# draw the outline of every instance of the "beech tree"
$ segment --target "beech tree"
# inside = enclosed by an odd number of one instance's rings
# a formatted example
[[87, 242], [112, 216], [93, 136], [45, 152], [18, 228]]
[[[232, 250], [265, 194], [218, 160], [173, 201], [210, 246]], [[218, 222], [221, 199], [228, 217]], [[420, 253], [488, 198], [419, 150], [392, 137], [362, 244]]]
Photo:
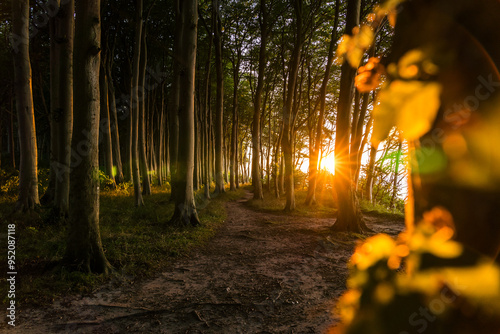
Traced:
[[132, 139], [132, 171], [135, 199], [135, 205], [140, 206], [144, 205], [141, 190], [139, 159], [139, 128], [140, 112], [139, 89], [140, 65], [141, 51], [141, 47], [143, 24], [142, 14], [143, 8], [143, 0], [137, 0], [136, 5], [136, 11], [135, 40], [132, 71], [131, 93], [130, 104], [132, 109], [131, 118], [131, 125], [132, 129], [131, 133]]
[[261, 0], [259, 8], [260, 45], [259, 50], [257, 82], [254, 100], [254, 108], [252, 128], [252, 183], [254, 190], [254, 199], [263, 199], [263, 193], [261, 177], [261, 166], [259, 161], [261, 158], [261, 107], [263, 110], [265, 106], [261, 106], [262, 102], [262, 95], [264, 84], [265, 67], [267, 58], [266, 55], [267, 42], [269, 33], [270, 33], [268, 25], [268, 10], [266, 6], [266, 1]]
[[15, 81], [14, 85], [15, 89], [16, 103], [19, 131], [19, 140], [21, 155], [19, 170], [19, 196], [16, 205], [17, 210], [25, 211], [34, 209], [35, 205], [39, 204], [37, 166], [37, 146], [34, 115], [32, 91], [32, 81], [29, 51], [29, 0], [12, 0], [12, 33], [11, 40], [13, 51]]
[[175, 197], [175, 210], [169, 224], [183, 226], [191, 225], [195, 226], [199, 224], [198, 216], [194, 199], [193, 186], [194, 158], [194, 143], [195, 139], [194, 124], [195, 119], [194, 100], [196, 55], [197, 45], [198, 5], [197, 0], [177, 0], [176, 5], [176, 14], [179, 36], [177, 36], [179, 43], [179, 47], [175, 56], [179, 70], [179, 87], [182, 94], [179, 95], [179, 134], [177, 164], [178, 164], [177, 177], [178, 192]]
[[87, 272], [108, 273], [111, 267], [105, 256], [102, 246], [99, 225], [99, 178], [98, 149], [100, 104], [99, 90], [100, 54], [101, 50], [100, 35], [100, 0], [89, 0], [84, 2], [76, 2], [75, 14], [76, 20], [74, 52], [74, 129], [72, 143], [72, 149], [78, 156], [78, 160], [73, 162], [71, 166], [68, 238], [66, 253], [66, 262], [80, 270]]
[[214, 31], [215, 63], [217, 84], [215, 112], [215, 184], [216, 182], [215, 191], [217, 193], [221, 193], [225, 192], [223, 174], [224, 170], [223, 163], [223, 83], [222, 45], [222, 27], [219, 0], [213, 0], [212, 4], [213, 8], [213, 19], [215, 24]]
[[71, 143], [73, 128], [73, 54], [74, 32], [75, 25], [74, 20], [74, 0], [68, 0], [63, 4], [59, 2], [59, 11], [53, 22], [54, 33], [51, 40], [51, 45], [54, 43], [53, 47], [57, 62], [56, 64], [51, 61], [51, 74], [54, 82], [51, 88], [51, 93], [54, 97], [54, 104], [52, 107], [52, 97], [51, 104], [52, 112], [57, 115], [51, 125], [51, 136], [52, 134], [52, 126], [54, 127], [56, 136], [51, 139], [51, 147], [54, 140], [57, 146], [54, 164], [51, 169], [56, 169], [55, 191], [54, 195], [53, 206], [61, 217], [67, 217], [69, 208], [70, 174], [71, 152]]
[[[340, 88], [338, 105], [337, 106], [337, 115], [335, 145], [335, 188], [338, 200], [338, 209], [337, 220], [333, 226], [333, 230], [340, 231], [361, 232], [367, 229], [363, 221], [356, 193], [353, 188], [352, 179], [352, 159], [350, 149], [350, 138], [351, 120], [354, 80], [356, 70], [352, 68], [348, 62], [344, 61], [341, 68]], [[361, 0], [349, 0], [347, 5], [346, 28], [346, 33], [350, 33], [359, 23], [360, 9]]]

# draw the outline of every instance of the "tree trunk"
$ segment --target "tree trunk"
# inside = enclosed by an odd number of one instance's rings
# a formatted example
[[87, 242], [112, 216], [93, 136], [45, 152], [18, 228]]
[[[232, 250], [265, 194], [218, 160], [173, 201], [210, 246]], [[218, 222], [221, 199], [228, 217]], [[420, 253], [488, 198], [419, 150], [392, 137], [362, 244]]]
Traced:
[[113, 162], [112, 149], [111, 130], [109, 112], [108, 87], [108, 80], [105, 69], [105, 65], [101, 63], [99, 78], [100, 90], [100, 111], [101, 117], [100, 130], [100, 134], [102, 137], [104, 149], [104, 160], [105, 172], [109, 179], [113, 181], [111, 188], [115, 190], [116, 185], [113, 173]]
[[102, 246], [99, 227], [99, 179], [98, 174], [99, 94], [99, 90], [100, 40], [100, 0], [88, 0], [84, 2], [76, 2], [76, 19], [74, 65], [74, 130], [72, 144], [72, 150], [78, 154], [79, 161], [73, 161], [72, 166], [70, 188], [70, 204], [68, 234], [68, 240], [66, 252], [66, 260], [77, 269], [86, 272], [108, 273], [111, 267], [106, 258]]
[[140, 112], [139, 87], [140, 57], [141, 59], [141, 47], [143, 23], [142, 16], [143, 4], [143, 0], [137, 0], [136, 17], [136, 25], [135, 40], [133, 64], [132, 72], [131, 97], [132, 114], [131, 125], [132, 129], [131, 133], [132, 137], [132, 171], [134, 187], [135, 202], [135, 206], [140, 206], [144, 205], [141, 190], [139, 162], [139, 116]]
[[170, 202], [177, 202], [178, 184], [179, 183], [177, 174], [178, 170], [178, 159], [179, 127], [179, 115], [180, 83], [180, 67], [183, 60], [180, 56], [180, 50], [182, 42], [182, 30], [180, 7], [179, 9], [180, 4], [176, 1], [176, 22], [174, 36], [173, 55], [173, 79], [171, 93], [171, 102], [169, 110], [169, 151], [171, 183], [171, 191]]
[[190, 225], [195, 226], [199, 224], [194, 198], [193, 187], [194, 155], [194, 142], [195, 138], [194, 127], [195, 112], [194, 107], [195, 72], [196, 60], [197, 36], [197, 23], [198, 19], [197, 10], [197, 0], [178, 0], [177, 5], [178, 15], [181, 27], [180, 46], [177, 56], [183, 60], [180, 64], [180, 89], [183, 93], [179, 99], [179, 129], [178, 174], [179, 186], [175, 204], [175, 210], [172, 218], [169, 223], [176, 226], [185, 226]]
[[[56, 182], [59, 164], [58, 160], [59, 140], [59, 133], [61, 130], [60, 122], [61, 124], [62, 112], [60, 102], [60, 72], [62, 71], [60, 62], [61, 52], [61, 45], [57, 39], [62, 37], [58, 35], [58, 28], [60, 27], [58, 15], [51, 17], [49, 21], [50, 51], [50, 111], [49, 115], [50, 133], [50, 166], [48, 187], [40, 199], [40, 202], [44, 205], [53, 206], [54, 202]], [[60, 6], [60, 0], [55, 3], [56, 8], [55, 11], [59, 14]], [[64, 173], [63, 168], [60, 173]]]
[[74, 0], [70, 0], [61, 6], [58, 14], [55, 18], [56, 26], [56, 42], [61, 44], [58, 47], [60, 67], [59, 74], [59, 97], [60, 119], [56, 126], [59, 126], [58, 136], [57, 165], [57, 175], [55, 187], [55, 196], [53, 204], [55, 209], [59, 212], [59, 217], [67, 217], [69, 209], [70, 174], [71, 154], [71, 145], [73, 129], [73, 54], [74, 32]]
[[286, 197], [285, 213], [295, 210], [294, 177], [293, 147], [294, 129], [292, 108], [301, 56], [303, 42], [302, 19], [302, 0], [294, 0], [294, 7], [296, 15], [296, 23], [295, 42], [291, 60], [289, 65], [288, 88], [285, 104], [283, 108], [283, 119], [284, 125], [283, 129], [282, 146], [284, 157], [285, 173], [284, 178]]
[[[210, 99], [209, 100], [210, 92], [210, 76], [211, 60], [213, 37], [213, 33], [207, 27], [208, 41], [208, 52], [205, 67], [204, 87], [205, 89], [204, 93], [203, 114], [203, 138], [204, 146], [203, 144], [204, 158], [204, 195], [205, 199], [210, 199], [211, 170], [210, 165], [211, 157], [210, 150], [211, 146], [210, 144], [211, 140], [210, 131], [211, 126], [210, 121], [210, 105], [209, 107]], [[213, 26], [212, 29], [216, 29]]]
[[373, 183], [374, 169], [376, 157], [378, 149], [378, 145], [376, 146], [371, 146], [370, 153], [369, 163], [367, 168], [367, 172], [366, 181], [363, 198], [371, 203], [373, 202], [372, 192], [373, 188]]
[[118, 119], [117, 114], [115, 92], [110, 62], [109, 60], [106, 67], [108, 78], [108, 90], [110, 114], [112, 123], [111, 122], [112, 145], [112, 153], [116, 170], [115, 181], [119, 184], [124, 181], [123, 169], [120, 148], [120, 141]]
[[[352, 185], [352, 166], [350, 150], [350, 128], [352, 98], [355, 70], [345, 61], [341, 68], [340, 89], [337, 111], [336, 133], [335, 144], [335, 188], [337, 195], [338, 201], [337, 205], [338, 209], [337, 219], [332, 229], [336, 231], [362, 232], [368, 229], [362, 220], [362, 217], [357, 197]], [[353, 28], [359, 24], [360, 6], [360, 0], [349, 0], [347, 6], [346, 32], [351, 32]]]
[[[357, 183], [358, 179], [362, 153], [363, 147], [362, 142], [364, 137], [363, 134], [363, 128], [369, 102], [369, 93], [365, 93], [361, 95], [361, 102], [360, 110], [355, 123], [354, 122], [352, 127], [351, 144], [351, 151], [352, 173], [353, 185], [354, 191], [357, 191], [358, 187]], [[369, 130], [368, 125], [365, 131]]]
[[319, 95], [319, 114], [316, 126], [316, 136], [314, 140], [314, 149], [310, 152], [309, 165], [309, 180], [308, 191], [305, 203], [306, 205], [310, 205], [316, 203], [315, 195], [318, 173], [318, 158], [322, 145], [323, 138], [322, 134], [324, 123], [324, 117], [327, 85], [329, 80], [331, 69], [333, 63], [335, 46], [337, 38], [337, 32], [340, 7], [340, 0], [336, 0], [336, 7], [334, 25], [331, 35], [328, 57], [323, 80]]
[[146, 93], [145, 89], [146, 81], [147, 51], [146, 39], [145, 34], [145, 29], [143, 29], [141, 41], [141, 45], [139, 83], [139, 131], [138, 146], [140, 163], [140, 168], [142, 179], [142, 195], [150, 195], [151, 193], [150, 178], [147, 160], [146, 151], [146, 111], [147, 113], [146, 104]]
[[19, 196], [16, 205], [16, 210], [25, 211], [34, 209], [35, 205], [39, 205], [37, 167], [37, 147], [32, 93], [32, 83], [31, 68], [29, 54], [29, 0], [12, 0], [12, 31], [14, 38], [12, 42], [13, 46], [16, 104], [18, 118], [19, 136], [21, 155], [19, 170]]
[[232, 118], [232, 125], [230, 151], [230, 190], [235, 191], [239, 182], [237, 174], [238, 166], [238, 156], [237, 152], [238, 140], [238, 97], [239, 75], [241, 48], [237, 49], [237, 56], [233, 63], [233, 95]]
[[266, 53], [268, 34], [268, 18], [265, 0], [260, 0], [260, 7], [259, 21], [260, 29], [260, 45], [259, 52], [258, 75], [254, 101], [254, 108], [252, 128], [252, 183], [254, 190], [254, 199], [263, 199], [263, 192], [262, 188], [260, 159], [262, 154], [261, 149], [261, 115], [262, 93], [264, 85], [264, 74], [266, 63]]
[[217, 193], [222, 193], [226, 190], [224, 189], [223, 168], [223, 156], [222, 152], [223, 140], [223, 80], [222, 57], [222, 41], [221, 39], [222, 27], [219, 4], [219, 0], [213, 0], [213, 9], [214, 21], [216, 25], [214, 31], [215, 57], [216, 79], [217, 84], [216, 95], [216, 103], [215, 112], [216, 116], [215, 123], [215, 184], [216, 182], [215, 191]]

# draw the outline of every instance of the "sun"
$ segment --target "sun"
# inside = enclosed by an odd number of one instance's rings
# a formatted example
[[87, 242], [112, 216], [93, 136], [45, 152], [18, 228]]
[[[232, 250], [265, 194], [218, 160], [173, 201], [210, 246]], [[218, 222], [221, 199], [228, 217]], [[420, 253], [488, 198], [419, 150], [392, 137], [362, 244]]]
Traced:
[[335, 174], [335, 162], [334, 153], [332, 152], [333, 153], [329, 154], [322, 159], [321, 162], [321, 169], [327, 170], [329, 172], [333, 174]]

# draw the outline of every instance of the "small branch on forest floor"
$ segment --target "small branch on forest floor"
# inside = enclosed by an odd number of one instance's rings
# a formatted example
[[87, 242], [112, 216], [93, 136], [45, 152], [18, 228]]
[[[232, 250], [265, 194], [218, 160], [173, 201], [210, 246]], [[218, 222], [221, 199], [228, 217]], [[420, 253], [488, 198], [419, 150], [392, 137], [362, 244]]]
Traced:
[[210, 326], [206, 320], [202, 317], [200, 312], [195, 310], [193, 310], [193, 312], [198, 320], [204, 323], [207, 327], [211, 327]]
[[153, 310], [148, 308], [142, 307], [138, 307], [132, 306], [125, 304], [86, 304], [86, 306], [109, 307], [107, 308], [119, 308], [135, 310], [151, 311]]

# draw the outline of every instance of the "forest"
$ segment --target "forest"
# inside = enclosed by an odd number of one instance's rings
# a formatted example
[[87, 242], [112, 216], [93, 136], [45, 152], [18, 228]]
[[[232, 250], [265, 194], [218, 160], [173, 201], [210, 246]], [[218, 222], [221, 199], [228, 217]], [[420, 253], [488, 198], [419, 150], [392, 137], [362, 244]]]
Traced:
[[0, 3], [0, 236], [3, 252], [0, 294], [5, 313], [0, 329], [33, 333], [500, 333], [500, 154], [494, 140], [500, 140], [500, 2], [496, 0], [13, 0]]

